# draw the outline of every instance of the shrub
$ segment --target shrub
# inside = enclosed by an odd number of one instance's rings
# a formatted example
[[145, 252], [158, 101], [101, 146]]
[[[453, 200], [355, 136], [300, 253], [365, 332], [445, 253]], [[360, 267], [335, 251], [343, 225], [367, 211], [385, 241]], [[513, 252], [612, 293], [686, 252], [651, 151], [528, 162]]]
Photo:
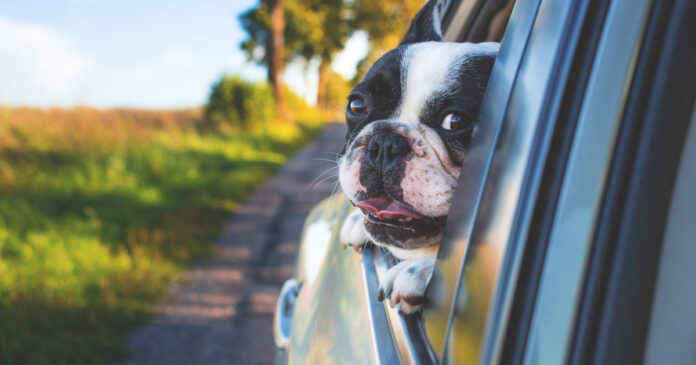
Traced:
[[345, 79], [339, 74], [331, 69], [326, 74], [325, 104], [323, 107], [330, 115], [334, 119], [342, 119], [345, 113], [348, 95], [350, 94], [351, 88], [349, 81]]
[[255, 83], [244, 80], [238, 76], [223, 76], [220, 80], [213, 84], [205, 111], [207, 126], [217, 131], [228, 133], [237, 130], [249, 130], [253, 127], [275, 120], [275, 102], [272, 89], [267, 83]]

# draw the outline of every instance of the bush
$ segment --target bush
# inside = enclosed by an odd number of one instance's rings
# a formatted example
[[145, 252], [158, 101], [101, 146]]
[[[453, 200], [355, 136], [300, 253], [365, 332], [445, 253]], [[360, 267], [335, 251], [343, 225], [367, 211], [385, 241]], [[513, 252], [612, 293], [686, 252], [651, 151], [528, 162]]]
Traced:
[[219, 81], [213, 84], [205, 111], [207, 126], [217, 131], [228, 133], [237, 130], [249, 130], [253, 127], [275, 120], [275, 102], [272, 89], [267, 83], [255, 83], [244, 80], [238, 76], [223, 76]]
[[332, 119], [342, 119], [345, 113], [348, 95], [350, 94], [352, 88], [349, 81], [345, 79], [339, 74], [330, 68], [325, 76], [326, 78], [325, 101], [326, 105], [322, 106], [328, 114], [329, 113]]

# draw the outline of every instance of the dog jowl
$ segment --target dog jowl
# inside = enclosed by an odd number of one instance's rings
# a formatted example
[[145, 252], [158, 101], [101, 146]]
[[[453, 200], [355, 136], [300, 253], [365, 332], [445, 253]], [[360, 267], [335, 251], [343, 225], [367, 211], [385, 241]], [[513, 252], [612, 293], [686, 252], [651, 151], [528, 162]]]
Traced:
[[[431, 0], [417, 14], [401, 44], [379, 59], [350, 94], [346, 110], [346, 118], [349, 129], [339, 162], [339, 179], [343, 191], [358, 210], [348, 219], [341, 232], [343, 243], [359, 247], [368, 241], [387, 248], [399, 259], [427, 258], [432, 262], [442, 235], [447, 215], [462, 166], [466, 161], [468, 143], [476, 135], [478, 111], [498, 49], [498, 43], [443, 43], [439, 23], [440, 15], [439, 2]], [[425, 291], [423, 283], [413, 283], [419, 290]], [[400, 293], [401, 296], [420, 293]]]

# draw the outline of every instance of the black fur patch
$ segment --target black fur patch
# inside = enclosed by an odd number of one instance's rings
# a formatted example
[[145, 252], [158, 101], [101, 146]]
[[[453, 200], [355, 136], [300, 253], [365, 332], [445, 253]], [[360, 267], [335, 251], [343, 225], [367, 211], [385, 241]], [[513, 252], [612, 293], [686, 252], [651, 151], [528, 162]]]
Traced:
[[442, 37], [439, 31], [439, 25], [436, 26], [433, 22], [434, 21], [433, 12], [439, 4], [436, 0], [429, 0], [421, 9], [414, 18], [406, 34], [399, 45], [403, 45], [429, 41], [443, 41]]
[[451, 70], [451, 75], [448, 79], [454, 80], [445, 91], [431, 95], [422, 110], [419, 118], [420, 122], [433, 128], [440, 135], [452, 161], [458, 165], [462, 165], [473, 128], [456, 131], [441, 129], [440, 125], [447, 114], [456, 113], [469, 121], [472, 128], [476, 122], [481, 102], [486, 88], [488, 79], [495, 59], [494, 55], [477, 54], [468, 57], [455, 69]]
[[[403, 48], [397, 48], [382, 56], [370, 69], [360, 83], [356, 85], [350, 95], [349, 100], [360, 98], [366, 103], [368, 112], [362, 116], [353, 114], [347, 106], [346, 111], [346, 119], [348, 126], [346, 141], [346, 146], [350, 144], [355, 136], [368, 124], [374, 121], [389, 118], [400, 104], [402, 96], [401, 75], [401, 61], [403, 57]], [[345, 153], [345, 146], [341, 154]]]

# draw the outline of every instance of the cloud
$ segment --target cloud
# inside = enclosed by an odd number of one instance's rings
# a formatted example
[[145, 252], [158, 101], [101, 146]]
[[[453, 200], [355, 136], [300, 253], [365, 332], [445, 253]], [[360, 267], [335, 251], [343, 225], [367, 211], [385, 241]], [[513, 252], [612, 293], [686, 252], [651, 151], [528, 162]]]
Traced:
[[40, 25], [24, 24], [16, 22], [0, 17], [0, 68], [5, 72], [13, 74], [12, 80], [16, 82], [29, 83], [40, 93], [51, 96], [59, 95], [71, 90], [79, 78], [89, 68], [92, 63], [90, 59], [74, 49], [71, 40], [67, 37]]

